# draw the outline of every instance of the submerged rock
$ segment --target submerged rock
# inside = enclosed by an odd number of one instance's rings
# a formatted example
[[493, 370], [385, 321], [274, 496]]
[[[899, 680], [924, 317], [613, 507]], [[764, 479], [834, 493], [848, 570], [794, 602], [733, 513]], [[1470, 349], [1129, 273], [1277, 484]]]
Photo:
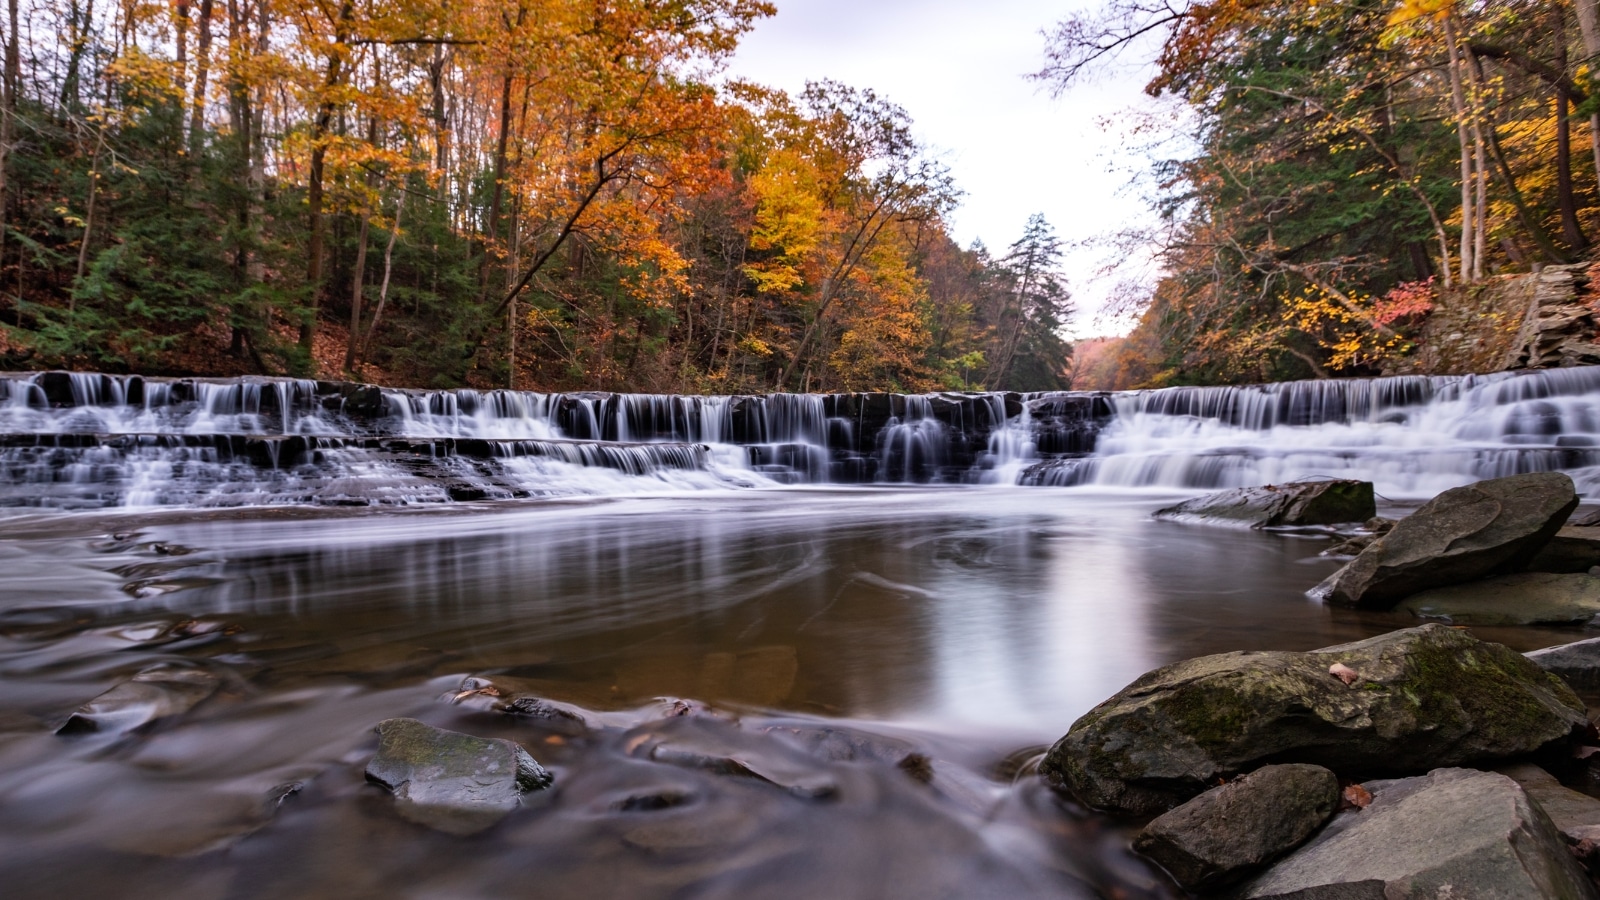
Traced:
[[1353, 900], [1400, 900], [1404, 898], [1594, 898], [1595, 890], [1548, 818], [1513, 780], [1498, 774], [1446, 767], [1422, 777], [1367, 783], [1373, 801], [1366, 809], [1343, 812], [1307, 844], [1246, 885], [1235, 895], [1243, 900], [1346, 898]]
[[376, 728], [380, 738], [379, 751], [366, 767], [366, 777], [393, 792], [398, 810], [404, 818], [448, 833], [463, 835], [487, 829], [517, 807], [524, 793], [549, 787], [554, 778], [519, 745], [509, 740], [487, 739], [439, 729], [409, 718], [383, 720]]
[[719, 774], [749, 777], [770, 783], [799, 797], [820, 798], [833, 796], [838, 790], [837, 781], [824, 764], [788, 744], [773, 733], [755, 734], [742, 731], [736, 724], [709, 717], [675, 716], [637, 728], [625, 741], [633, 756], [671, 765], [703, 770]]
[[548, 700], [540, 696], [539, 688], [544, 685], [529, 680], [506, 676], [473, 675], [465, 678], [460, 687], [450, 698], [452, 703], [475, 702], [484, 703], [497, 712], [537, 721], [547, 729], [575, 736], [586, 733], [591, 726], [583, 710], [573, 706]]
[[1204, 496], [1155, 512], [1157, 518], [1212, 522], [1257, 528], [1340, 524], [1367, 521], [1375, 516], [1373, 484], [1360, 481], [1315, 481], [1233, 489]]
[[1047, 753], [1040, 771], [1089, 805], [1116, 812], [1147, 814], [1166, 810], [1226, 778], [1270, 762], [1303, 762], [1325, 766], [1342, 775], [1419, 773], [1438, 766], [1504, 759], [1558, 745], [1587, 725], [1584, 705], [1570, 689], [1514, 651], [1436, 623], [1311, 652], [1234, 652], [1184, 661], [1149, 672], [1081, 718]]
[[1328, 557], [1356, 557], [1379, 538], [1392, 530], [1396, 521], [1381, 517], [1373, 517], [1364, 523], [1361, 532], [1352, 535], [1323, 551], [1320, 555]]
[[1546, 624], [1575, 624], [1587, 622], [1600, 613], [1600, 579], [1586, 574], [1558, 574], [1531, 572], [1500, 576], [1480, 581], [1428, 590], [1409, 597], [1395, 608], [1425, 618], [1434, 618], [1461, 625], [1492, 626]]
[[1334, 772], [1316, 765], [1268, 765], [1236, 780], [1202, 794], [1152, 821], [1134, 840], [1134, 849], [1158, 863], [1187, 891], [1206, 891], [1237, 881], [1299, 846], [1329, 819], [1338, 808], [1340, 788]]
[[56, 732], [62, 734], [93, 732], [118, 733], [129, 731], [157, 720], [185, 713], [212, 695], [220, 685], [220, 678], [204, 669], [168, 664], [161, 664], [144, 670], [91, 700], [75, 711]]
[[1571, 479], [1562, 473], [1537, 473], [1490, 480], [1445, 491], [1417, 510], [1311, 592], [1333, 604], [1386, 610], [1417, 591], [1513, 572], [1524, 568], [1556, 533], [1579, 502]]

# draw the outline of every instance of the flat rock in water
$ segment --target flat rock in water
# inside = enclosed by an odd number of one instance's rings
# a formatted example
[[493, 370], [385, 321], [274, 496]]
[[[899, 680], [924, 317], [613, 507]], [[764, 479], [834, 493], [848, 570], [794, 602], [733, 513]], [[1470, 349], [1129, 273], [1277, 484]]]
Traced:
[[[1438, 766], [1506, 759], [1564, 743], [1587, 725], [1584, 705], [1568, 687], [1514, 651], [1437, 623], [1311, 652], [1234, 652], [1184, 661], [1149, 672], [1078, 720], [1044, 757], [1040, 772], [1093, 807], [1132, 814], [1159, 813], [1200, 793], [1218, 781], [1272, 762], [1301, 762], [1325, 766], [1344, 776], [1422, 772]], [[1336, 665], [1348, 670], [1343, 678], [1329, 670]]]
[[1545, 547], [1531, 561], [1528, 566], [1529, 571], [1561, 573], [1585, 573], [1595, 566], [1600, 566], [1600, 527], [1569, 525], [1561, 528]]
[[91, 732], [118, 733], [129, 731], [156, 720], [185, 713], [212, 695], [220, 685], [220, 679], [209, 671], [192, 667], [162, 664], [144, 670], [93, 699], [74, 712], [57, 731], [63, 734]]
[[1233, 489], [1204, 496], [1155, 512], [1157, 518], [1204, 522], [1258, 528], [1341, 524], [1366, 521], [1375, 515], [1373, 485], [1368, 481], [1314, 481]]
[[1336, 774], [1323, 767], [1300, 764], [1266, 766], [1198, 796], [1152, 821], [1134, 840], [1133, 848], [1161, 865], [1184, 889], [1193, 892], [1212, 890], [1246, 877], [1303, 843], [1334, 814], [1339, 805], [1340, 787]]
[[366, 767], [366, 777], [393, 792], [398, 809], [404, 818], [452, 834], [471, 834], [490, 827], [518, 806], [523, 793], [548, 787], [554, 778], [519, 745], [509, 740], [481, 738], [436, 728], [412, 719], [388, 719], [375, 727], [380, 736], [379, 752]]
[[1423, 618], [1438, 619], [1460, 625], [1481, 626], [1578, 624], [1588, 622], [1600, 613], [1600, 578], [1584, 574], [1560, 574], [1529, 572], [1500, 576], [1480, 581], [1423, 591], [1404, 600], [1395, 608]]
[[1539, 667], [1560, 677], [1579, 690], [1600, 690], [1600, 637], [1529, 652], [1525, 655]]
[[1342, 812], [1308, 843], [1244, 886], [1234, 895], [1242, 900], [1343, 900], [1436, 900], [1440, 898], [1505, 898], [1595, 898], [1595, 889], [1549, 819], [1512, 779], [1493, 773], [1447, 767], [1416, 778], [1366, 783], [1374, 801], [1365, 809]]
[[1443, 492], [1403, 520], [1310, 593], [1333, 604], [1387, 610], [1406, 597], [1420, 591], [1518, 571], [1525, 567], [1559, 530], [1578, 502], [1572, 480], [1562, 473], [1536, 473], [1489, 480]]

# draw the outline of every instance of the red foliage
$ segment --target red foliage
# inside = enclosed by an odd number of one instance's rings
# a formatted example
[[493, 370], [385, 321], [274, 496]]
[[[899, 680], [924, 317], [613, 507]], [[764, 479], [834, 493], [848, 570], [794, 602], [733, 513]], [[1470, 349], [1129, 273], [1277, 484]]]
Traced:
[[1436, 296], [1434, 279], [1431, 277], [1424, 281], [1402, 283], [1374, 302], [1374, 322], [1379, 325], [1389, 325], [1398, 321], [1418, 319], [1432, 310]]

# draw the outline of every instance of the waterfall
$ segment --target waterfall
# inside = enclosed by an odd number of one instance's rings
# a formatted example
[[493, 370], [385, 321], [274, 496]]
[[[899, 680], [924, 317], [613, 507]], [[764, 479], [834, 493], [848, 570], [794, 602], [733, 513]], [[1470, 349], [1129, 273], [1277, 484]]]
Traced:
[[1587, 496], [1600, 498], [1600, 367], [1456, 377], [1405, 377], [1099, 393], [784, 394], [729, 396], [452, 390], [418, 391], [299, 379], [167, 379], [60, 372], [0, 374], [0, 506], [78, 508], [280, 504], [387, 505], [688, 490], [770, 488], [786, 485], [964, 484], [1198, 490], [1324, 477], [1372, 479], [1385, 497], [1422, 497], [1481, 478], [1533, 471], [1566, 470]]

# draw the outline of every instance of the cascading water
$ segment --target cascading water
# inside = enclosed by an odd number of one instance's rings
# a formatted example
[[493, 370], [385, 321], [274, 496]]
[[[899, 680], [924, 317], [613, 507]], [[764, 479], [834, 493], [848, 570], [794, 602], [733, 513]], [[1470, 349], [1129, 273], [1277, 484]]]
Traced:
[[1600, 496], [1600, 367], [1461, 377], [1407, 377], [1107, 393], [881, 394], [722, 396], [391, 390], [362, 385], [284, 379], [170, 380], [74, 373], [0, 375], [0, 505], [93, 508], [112, 506], [226, 506], [292, 503], [370, 505], [814, 484], [990, 484], [1199, 490], [1329, 476], [1369, 479], [1388, 497], [1421, 497], [1472, 480], [1529, 471], [1567, 470], [1587, 496]]
[[1600, 367], [1483, 376], [1389, 378], [1233, 387], [1178, 388], [1114, 395], [1114, 414], [1100, 435], [1092, 457], [1042, 464], [1023, 476], [1029, 483], [1204, 489], [1274, 483], [1321, 476], [1372, 480], [1389, 497], [1425, 497], [1454, 486], [1482, 479], [1533, 471], [1568, 471], [1587, 497], [1600, 492]]

